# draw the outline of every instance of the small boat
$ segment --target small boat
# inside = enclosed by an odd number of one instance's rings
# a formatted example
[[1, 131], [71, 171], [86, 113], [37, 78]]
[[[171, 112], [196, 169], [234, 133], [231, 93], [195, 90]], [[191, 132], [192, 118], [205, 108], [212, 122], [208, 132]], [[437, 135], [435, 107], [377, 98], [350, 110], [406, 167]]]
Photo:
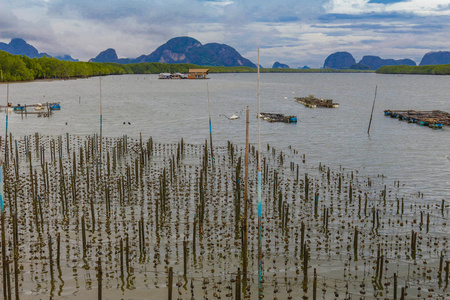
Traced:
[[61, 108], [60, 104], [58, 103], [51, 103], [49, 104], [50, 110], [60, 110]]
[[218, 116], [223, 116], [227, 118], [229, 120], [236, 120], [240, 118], [240, 116], [239, 116], [234, 113], [229, 117], [226, 115], [224, 115], [222, 114]]
[[158, 77], [158, 79], [170, 79], [170, 77], [171, 73], [160, 73]]
[[8, 113], [14, 112], [12, 111], [14, 110], [11, 103], [7, 103], [9, 104], [5, 107], [5, 111]]
[[37, 111], [44, 110], [45, 108], [41, 103], [37, 103], [35, 107], [36, 112]]
[[13, 108], [15, 112], [19, 111], [18, 112], [26, 110], [25, 109], [25, 107], [20, 105], [21, 104], [16, 104], [18, 105]]

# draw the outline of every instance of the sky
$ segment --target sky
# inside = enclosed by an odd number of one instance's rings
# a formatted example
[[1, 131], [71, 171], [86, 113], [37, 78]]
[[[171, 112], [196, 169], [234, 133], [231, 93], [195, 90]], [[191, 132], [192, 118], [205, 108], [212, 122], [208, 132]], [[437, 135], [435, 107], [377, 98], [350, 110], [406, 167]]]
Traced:
[[241, 55], [257, 63], [257, 47], [260, 46], [260, 60], [263, 67], [271, 67], [276, 60], [293, 68], [306, 66], [321, 67], [329, 54], [340, 51], [350, 52], [358, 62], [365, 54], [397, 59], [409, 58], [419, 63], [424, 54], [430, 51], [450, 51], [450, 0], [156, 0], [0, 0], [0, 41], [8, 43], [13, 38], [22, 38], [42, 52], [52, 55], [68, 54], [83, 61], [89, 60], [108, 48], [116, 49], [118, 56], [131, 58], [150, 53], [173, 37], [189, 36], [205, 44], [214, 42], [226, 44], [236, 49]]

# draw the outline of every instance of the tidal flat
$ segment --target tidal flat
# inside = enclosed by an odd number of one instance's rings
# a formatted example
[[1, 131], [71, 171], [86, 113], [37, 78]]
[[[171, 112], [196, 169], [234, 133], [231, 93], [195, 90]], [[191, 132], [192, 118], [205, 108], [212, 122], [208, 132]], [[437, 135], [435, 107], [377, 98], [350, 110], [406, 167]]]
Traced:
[[22, 138], [9, 137], [6, 156], [4, 138], [1, 147], [4, 160], [4, 241], [3, 274], [5, 299], [14, 299], [17, 292], [20, 299], [75, 299], [81, 297], [88, 299], [168, 299], [169, 269], [173, 270], [172, 289], [173, 299], [256, 299], [259, 292], [267, 299], [391, 299], [395, 297], [444, 299], [449, 297], [448, 227], [449, 207], [445, 200], [423, 202], [421, 192], [411, 194], [405, 183], [387, 180], [383, 175], [367, 177], [355, 171], [308, 162], [308, 157], [292, 147], [283, 152], [268, 144], [261, 149], [262, 169], [262, 275], [261, 292], [258, 288], [258, 222], [256, 197], [257, 151], [253, 145], [249, 152], [247, 275], [243, 276], [244, 165], [245, 149], [230, 142], [226, 145], [210, 148], [208, 144], [160, 143], [149, 137], [131, 138], [125, 136], [118, 138], [73, 135], [47, 136], [36, 133]]

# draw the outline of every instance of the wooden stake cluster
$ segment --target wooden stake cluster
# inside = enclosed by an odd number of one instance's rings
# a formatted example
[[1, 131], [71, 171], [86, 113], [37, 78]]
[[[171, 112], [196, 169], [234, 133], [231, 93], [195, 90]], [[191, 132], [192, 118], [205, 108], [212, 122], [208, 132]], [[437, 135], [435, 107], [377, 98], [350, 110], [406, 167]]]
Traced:
[[[8, 300], [33, 291], [40, 297], [47, 295], [55, 298], [70, 291], [93, 298], [111, 297], [111, 293], [122, 293], [122, 297], [136, 297], [134, 293], [144, 287], [152, 292], [171, 287], [175, 278], [179, 299], [214, 297], [251, 299], [258, 293], [267, 298], [275, 286], [278, 299], [334, 297], [334, 292], [348, 290], [347, 294], [370, 293], [379, 296], [389, 290], [385, 284], [395, 280], [399, 298], [419, 285], [430, 285], [434, 291], [420, 291], [423, 297], [446, 295], [449, 278], [448, 240], [441, 235], [446, 228], [450, 211], [442, 200], [425, 202], [421, 193], [415, 196], [383, 177], [365, 177], [352, 170], [336, 169], [321, 164], [307, 163], [305, 157], [292, 147], [279, 151], [268, 144], [260, 154], [250, 143], [243, 147], [229, 142], [210, 151], [211, 144], [195, 145], [185, 143], [183, 139], [174, 144], [160, 144], [151, 139], [123, 137], [117, 138], [101, 137], [102, 151], [100, 160], [100, 137], [68, 134], [57, 138], [37, 134], [17, 139], [10, 135], [0, 145], [11, 163], [4, 167], [4, 211], [2, 215], [2, 297]], [[261, 250], [258, 246], [257, 160], [261, 157], [263, 229], [261, 237]], [[169, 268], [172, 268], [172, 284], [168, 284]], [[400, 285], [408, 283], [408, 290], [400, 291]], [[417, 232], [426, 230], [428, 234], [419, 236]], [[214, 167], [210, 156], [214, 152]], [[256, 284], [259, 275], [261, 287]]]

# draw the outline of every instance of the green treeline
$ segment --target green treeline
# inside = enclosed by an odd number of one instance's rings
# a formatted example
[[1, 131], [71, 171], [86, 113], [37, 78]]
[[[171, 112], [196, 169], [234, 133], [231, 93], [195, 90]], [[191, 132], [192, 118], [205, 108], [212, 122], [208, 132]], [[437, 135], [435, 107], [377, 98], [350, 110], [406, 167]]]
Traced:
[[[96, 76], [130, 74], [148, 74], [171, 73], [188, 73], [189, 69], [208, 68], [210, 73], [256, 73], [258, 69], [247, 67], [208, 67], [189, 64], [142, 63], [134, 64], [99, 63], [62, 61], [52, 57], [32, 58], [22, 55], [12, 55], [6, 52], [0, 51], [0, 81], [6, 82], [23, 81], [29, 81], [37, 79], [58, 79], [81, 78]], [[359, 70], [310, 69], [283, 69], [261, 68], [262, 73], [347, 73], [362, 72]]]
[[436, 65], [414, 66], [408, 66], [404, 65], [394, 66], [384, 66], [375, 71], [378, 74], [407, 74], [430, 75], [450, 75], [450, 63], [445, 65]]
[[[136, 64], [122, 65], [127, 70], [129, 74], [148, 74], [171, 73], [188, 73], [190, 69], [194, 69], [205, 68], [209, 69], [209, 73], [256, 73], [258, 69], [254, 68], [241, 66], [234, 67], [212, 66], [201, 66], [190, 64], [175, 64], [153, 63], [140, 63]], [[265, 68], [261, 68], [260, 73], [361, 73], [362, 71], [358, 70], [353, 70], [349, 69], [345, 70], [327, 69], [297, 69]], [[372, 71], [364, 71], [362, 72], [374, 72]]]
[[8, 82], [19, 81], [27, 81], [37, 79], [47, 79], [60, 78], [64, 79], [71, 78], [96, 76], [103, 75], [122, 74], [126, 73], [125, 69], [116, 64], [80, 62], [61, 61], [55, 58], [48, 57], [36, 58], [31, 58], [21, 55], [12, 55], [6, 52], [0, 51], [0, 81]]

